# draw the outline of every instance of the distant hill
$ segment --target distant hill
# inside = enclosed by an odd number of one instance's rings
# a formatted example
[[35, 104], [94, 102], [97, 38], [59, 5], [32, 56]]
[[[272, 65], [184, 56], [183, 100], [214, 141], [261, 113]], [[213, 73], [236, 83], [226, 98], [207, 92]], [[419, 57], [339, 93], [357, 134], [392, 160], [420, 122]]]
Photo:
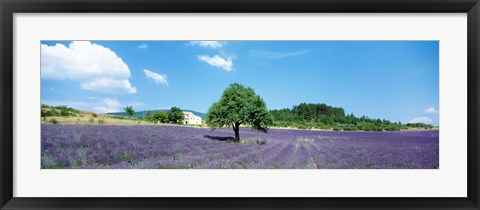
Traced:
[[[150, 111], [152, 115], [159, 110], [146, 110], [142, 111], [136, 111], [133, 117], [140, 117], [140, 116], [144, 117], [147, 112]], [[187, 112], [191, 112], [197, 116], [201, 117], [203, 121], [206, 117], [206, 113], [196, 112], [198, 111], [186, 110], [181, 110]], [[127, 116], [129, 115], [125, 112], [114, 112], [112, 113], [105, 113], [108, 115]], [[167, 113], [170, 110], [166, 109], [164, 110], [160, 110]]]

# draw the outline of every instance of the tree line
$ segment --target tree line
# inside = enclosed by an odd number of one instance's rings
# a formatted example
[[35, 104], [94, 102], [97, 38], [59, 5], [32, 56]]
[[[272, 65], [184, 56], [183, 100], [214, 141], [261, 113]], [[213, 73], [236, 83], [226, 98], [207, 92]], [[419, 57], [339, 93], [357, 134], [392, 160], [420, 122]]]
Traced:
[[[161, 110], [159, 110], [152, 114], [150, 110], [146, 112], [144, 117], [138, 117], [138, 119], [143, 120], [150, 122], [157, 123], [166, 123], [183, 124], [184, 116], [184, 115], [181, 109], [177, 107], [171, 107], [171, 109], [167, 112], [165, 112]], [[135, 113], [135, 112], [132, 106], [127, 106], [123, 108], [125, 112], [129, 117], [130, 119]]]
[[[183, 112], [180, 108], [176, 107], [171, 107], [170, 111], [164, 112], [166, 111], [159, 110], [153, 113], [151, 111], [147, 111], [143, 117], [137, 117], [137, 120], [142, 120], [154, 123], [166, 123], [183, 124], [184, 116]], [[45, 104], [41, 104], [41, 116], [46, 122], [46, 117], [53, 117], [57, 116], [60, 117], [64, 117], [77, 116], [81, 114], [79, 110], [63, 105], [59, 106], [52, 106]], [[128, 118], [120, 116], [113, 116], [114, 118], [121, 119], [132, 119], [132, 116], [135, 115], [135, 111], [132, 106], [127, 106], [123, 108], [128, 117]], [[93, 112], [92, 115], [93, 117], [97, 117], [99, 115]]]
[[301, 129], [311, 129], [313, 128], [320, 129], [354, 131], [360, 130], [367, 131], [397, 131], [402, 129], [417, 128], [431, 129], [433, 126], [428, 124], [418, 123], [411, 123], [403, 124], [400, 122], [393, 122], [383, 119], [373, 119], [365, 116], [357, 117], [352, 113], [346, 115], [343, 108], [330, 106], [323, 103], [302, 103], [295, 106], [291, 109], [288, 108], [282, 109], [269, 110], [273, 117], [273, 126], [282, 127], [295, 127]]

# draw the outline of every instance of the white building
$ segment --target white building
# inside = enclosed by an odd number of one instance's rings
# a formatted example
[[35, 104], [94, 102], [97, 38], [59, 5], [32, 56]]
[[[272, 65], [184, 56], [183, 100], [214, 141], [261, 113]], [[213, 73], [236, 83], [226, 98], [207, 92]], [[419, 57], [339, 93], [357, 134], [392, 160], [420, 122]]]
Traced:
[[184, 116], [184, 124], [203, 125], [202, 124], [202, 118], [193, 114], [192, 112], [183, 112]]

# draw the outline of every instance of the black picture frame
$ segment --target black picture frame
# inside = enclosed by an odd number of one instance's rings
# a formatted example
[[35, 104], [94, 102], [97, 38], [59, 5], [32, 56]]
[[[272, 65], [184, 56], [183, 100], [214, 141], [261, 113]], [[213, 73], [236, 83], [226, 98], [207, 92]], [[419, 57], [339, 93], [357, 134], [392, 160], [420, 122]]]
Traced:
[[[0, 129], [1, 140], [0, 149], [0, 209], [160, 209], [374, 209], [479, 209], [479, 137], [479, 70], [480, 51], [479, 33], [480, 7], [479, 0], [335, 0], [232, 0], [228, 1], [216, 0], [90, 0], [83, 1], [76, 0], [0, 0], [1, 20], [0, 46], [1, 50], [0, 62], [1, 66], [0, 115], [2, 125]], [[16, 13], [158, 13], [200, 13], [204, 12], [241, 13], [254, 12], [277, 13], [281, 12], [308, 13], [446, 13], [467, 13], [468, 39], [468, 157], [467, 198], [302, 198], [39, 198], [13, 197], [13, 122], [13, 111], [15, 107], [13, 102], [13, 15]]]

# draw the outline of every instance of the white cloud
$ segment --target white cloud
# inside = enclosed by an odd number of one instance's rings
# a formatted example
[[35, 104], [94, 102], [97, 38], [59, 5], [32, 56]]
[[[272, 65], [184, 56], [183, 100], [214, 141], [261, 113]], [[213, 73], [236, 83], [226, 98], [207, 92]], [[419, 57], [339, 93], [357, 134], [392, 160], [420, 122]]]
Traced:
[[159, 74], [155, 72], [151, 71], [147, 69], [144, 69], [144, 72], [147, 78], [151, 78], [152, 79], [158, 84], [168, 85], [167, 76], [164, 74]]
[[233, 66], [233, 61], [229, 58], [224, 58], [218, 55], [211, 57], [207, 55], [200, 55], [199, 54], [198, 59], [207, 63], [212, 66], [218, 67], [223, 69], [227, 71], [231, 71]]
[[433, 114], [437, 114], [440, 112], [433, 107], [429, 107], [431, 108], [428, 108], [423, 112]]
[[121, 107], [122, 107], [121, 103], [117, 99], [105, 98], [104, 98], [97, 104], [93, 106], [93, 110], [96, 112], [103, 113], [117, 112], [121, 111]]
[[[101, 92], [106, 92], [104, 89], [120, 91], [114, 93], [136, 93], [136, 88], [132, 87], [128, 79], [130, 78], [130, 70], [127, 64], [110, 49], [87, 41], [73, 41], [68, 47], [62, 44], [57, 44], [53, 46], [49, 46], [44, 44], [41, 45], [41, 77], [45, 79], [62, 80], [72, 80], [79, 81], [84, 89]], [[99, 80], [112, 82], [111, 83], [100, 85], [95, 85]], [[120, 83], [123, 88], [118, 88]]]
[[290, 52], [284, 52], [266, 51], [257, 51], [253, 50], [249, 52], [255, 56], [259, 56], [268, 58], [273, 59], [277, 59], [295, 56], [302, 55], [307, 53], [311, 51], [305, 50], [296, 51]]
[[146, 44], [142, 44], [137, 47], [140, 49], [148, 49], [148, 45]]
[[136, 93], [137, 89], [136, 88], [131, 86], [130, 82], [127, 80], [118, 80], [110, 78], [97, 78], [99, 79], [94, 79], [87, 82], [85, 82], [81, 83], [81, 87], [86, 90], [90, 90], [105, 93], [115, 94], [120, 93]]
[[190, 44], [195, 45], [202, 46], [200, 47], [215, 48], [222, 48], [225, 43], [226, 45], [226, 42], [216, 41], [191, 41]]
[[433, 121], [429, 118], [425, 117], [417, 117], [419, 118], [415, 118], [409, 121], [409, 123], [430, 123]]

